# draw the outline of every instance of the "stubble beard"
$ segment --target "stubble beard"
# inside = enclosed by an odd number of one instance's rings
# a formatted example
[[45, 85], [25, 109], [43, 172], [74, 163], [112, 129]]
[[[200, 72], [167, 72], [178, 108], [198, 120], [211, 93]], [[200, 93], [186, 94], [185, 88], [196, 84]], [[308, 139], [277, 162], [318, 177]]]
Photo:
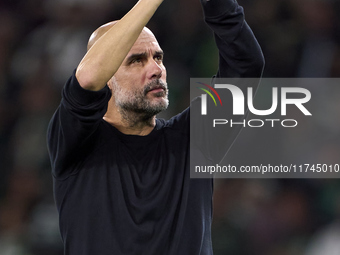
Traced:
[[[153, 117], [162, 111], [166, 110], [169, 104], [168, 97], [168, 91], [167, 84], [162, 81], [162, 80], [158, 79], [152, 81], [142, 88], [133, 90], [129, 90], [124, 88], [115, 82], [113, 84], [113, 94], [115, 99], [115, 103], [119, 110], [121, 114], [123, 119], [128, 122], [129, 126], [133, 126], [143, 124], [151, 125]], [[148, 95], [148, 92], [156, 88], [162, 88], [163, 90], [159, 92], [154, 92], [152, 96]]]

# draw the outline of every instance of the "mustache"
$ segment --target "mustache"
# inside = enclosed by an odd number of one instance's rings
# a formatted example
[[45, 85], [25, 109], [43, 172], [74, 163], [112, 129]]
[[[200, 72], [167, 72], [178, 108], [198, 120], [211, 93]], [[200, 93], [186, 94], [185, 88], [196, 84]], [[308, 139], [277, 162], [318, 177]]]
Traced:
[[144, 89], [144, 95], [145, 95], [150, 91], [156, 89], [160, 89], [160, 88], [164, 90], [166, 93], [168, 89], [167, 86], [167, 84], [161, 80], [159, 79], [155, 79], [157, 80], [154, 80], [147, 84]]

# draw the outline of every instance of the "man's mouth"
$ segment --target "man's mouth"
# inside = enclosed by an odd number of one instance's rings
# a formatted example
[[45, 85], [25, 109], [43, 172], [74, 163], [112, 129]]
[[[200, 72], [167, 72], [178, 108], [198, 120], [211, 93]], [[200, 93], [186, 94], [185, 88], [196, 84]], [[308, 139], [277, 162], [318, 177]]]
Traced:
[[155, 92], [156, 93], [165, 91], [165, 89], [161, 86], [157, 86], [153, 88], [148, 91], [148, 93], [151, 92]]

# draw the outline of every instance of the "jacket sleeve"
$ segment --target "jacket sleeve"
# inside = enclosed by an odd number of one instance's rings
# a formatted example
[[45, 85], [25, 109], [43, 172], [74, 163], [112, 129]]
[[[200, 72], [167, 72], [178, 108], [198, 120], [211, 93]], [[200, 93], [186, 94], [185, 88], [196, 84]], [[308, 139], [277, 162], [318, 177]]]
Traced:
[[107, 86], [103, 89], [97, 92], [85, 90], [79, 84], [74, 73], [66, 83], [62, 91], [62, 99], [58, 108], [50, 121], [47, 133], [47, 142], [52, 168], [52, 173], [55, 178], [63, 179], [76, 172], [87, 149], [90, 138], [98, 127], [107, 109], [108, 102], [111, 96], [111, 92]]
[[[207, 24], [213, 32], [219, 52], [219, 68], [215, 77], [218, 78], [231, 78], [231, 82], [243, 91], [245, 96], [248, 87], [252, 87], [254, 92], [257, 89], [264, 66], [264, 58], [260, 47], [253, 33], [245, 20], [243, 8], [239, 6], [236, 0], [201, 0], [205, 20]], [[191, 120], [195, 130], [193, 132], [195, 136], [193, 140], [196, 141], [196, 145], [203, 154], [213, 163], [219, 163], [224, 157], [234, 142], [241, 130], [243, 125], [238, 125], [218, 127], [214, 128], [212, 125], [213, 119], [220, 119], [221, 115], [212, 111], [206, 116], [201, 116], [200, 111], [200, 98], [192, 105]], [[247, 113], [247, 109], [245, 109], [245, 114], [233, 116], [231, 107], [228, 103], [228, 107], [223, 107], [223, 119], [227, 119], [230, 122], [241, 123], [245, 120]], [[231, 94], [224, 91], [218, 90], [225, 94], [221, 101], [228, 102], [232, 102]], [[208, 109], [213, 109], [214, 107], [212, 100], [208, 100]], [[211, 83], [217, 83], [219, 79], [213, 79]]]
[[201, 0], [206, 23], [210, 27], [214, 34], [215, 39], [219, 52], [219, 69], [217, 73], [218, 78], [226, 77], [231, 78], [259, 78], [262, 74], [264, 63], [264, 58], [260, 47], [252, 31], [245, 20], [243, 8], [239, 6], [236, 0]]

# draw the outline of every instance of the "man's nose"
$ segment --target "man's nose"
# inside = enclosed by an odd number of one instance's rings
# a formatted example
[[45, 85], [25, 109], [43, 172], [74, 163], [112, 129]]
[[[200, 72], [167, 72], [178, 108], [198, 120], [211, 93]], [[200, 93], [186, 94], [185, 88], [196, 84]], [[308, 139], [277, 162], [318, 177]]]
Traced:
[[149, 61], [148, 66], [148, 71], [147, 69], [148, 74], [147, 75], [149, 79], [155, 79], [155, 78], [159, 79], [162, 75], [163, 70], [162, 66], [153, 59]]

